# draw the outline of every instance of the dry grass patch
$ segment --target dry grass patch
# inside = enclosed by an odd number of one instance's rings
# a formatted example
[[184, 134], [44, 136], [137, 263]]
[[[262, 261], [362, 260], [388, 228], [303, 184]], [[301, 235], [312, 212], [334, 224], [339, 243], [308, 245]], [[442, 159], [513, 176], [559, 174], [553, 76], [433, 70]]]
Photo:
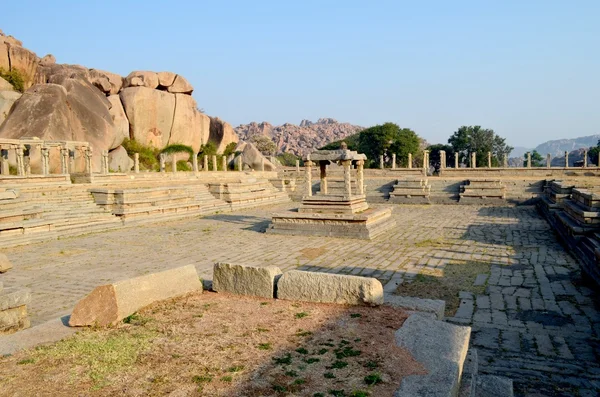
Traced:
[[406, 319], [406, 312], [389, 307], [352, 307], [328, 304], [300, 303], [235, 296], [205, 292], [153, 305], [128, 318], [116, 327], [109, 329], [86, 329], [63, 341], [0, 359], [0, 389], [4, 395], [144, 395], [251, 396], [368, 396], [392, 395], [406, 375], [424, 373], [423, 368], [404, 350], [394, 345], [394, 333]]
[[399, 285], [395, 293], [399, 295], [408, 296], [412, 296], [429, 299], [437, 299], [446, 301], [446, 308], [445, 315], [452, 318], [460, 304], [459, 291], [469, 291], [476, 295], [485, 293], [485, 286], [473, 286], [474, 282], [478, 274], [489, 273], [491, 265], [487, 263], [473, 262], [467, 262], [458, 264], [448, 263], [443, 269], [425, 270], [415, 276], [412, 282], [405, 282]]
[[327, 252], [324, 245], [324, 247], [310, 248], [305, 248], [299, 251], [301, 252], [300, 258], [304, 257], [305, 258], [311, 260], [313, 260], [317, 258]]

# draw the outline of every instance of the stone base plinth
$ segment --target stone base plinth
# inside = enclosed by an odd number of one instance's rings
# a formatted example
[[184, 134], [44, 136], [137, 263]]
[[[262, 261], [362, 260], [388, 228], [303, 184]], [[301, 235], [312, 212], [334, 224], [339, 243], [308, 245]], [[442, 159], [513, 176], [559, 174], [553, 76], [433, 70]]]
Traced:
[[392, 208], [371, 208], [359, 214], [347, 214], [313, 213], [289, 211], [284, 213], [277, 213], [272, 216], [272, 222], [266, 232], [270, 233], [292, 235], [317, 236], [364, 239], [372, 239], [384, 233], [397, 225], [391, 216]]
[[366, 199], [366, 195], [354, 195], [350, 196], [336, 195], [315, 195], [313, 196], [304, 196], [300, 207], [298, 210], [299, 213], [309, 213], [348, 214], [355, 214], [363, 212], [369, 208]]

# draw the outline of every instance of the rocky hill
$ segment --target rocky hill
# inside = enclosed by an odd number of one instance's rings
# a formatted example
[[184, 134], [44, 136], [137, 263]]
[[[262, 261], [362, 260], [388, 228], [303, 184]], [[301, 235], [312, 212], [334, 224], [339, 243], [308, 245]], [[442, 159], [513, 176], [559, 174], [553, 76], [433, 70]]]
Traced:
[[302, 120], [299, 126], [290, 123], [286, 123], [280, 126], [274, 126], [267, 122], [258, 123], [254, 122], [247, 124], [238, 126], [235, 130], [240, 139], [247, 141], [251, 141], [253, 136], [260, 135], [268, 137], [276, 144], [278, 153], [289, 152], [302, 157], [311, 151], [334, 141], [343, 139], [364, 129], [364, 127], [354, 125], [347, 123], [340, 123], [331, 118], [321, 118], [316, 122], [312, 122], [308, 120]]
[[583, 148], [588, 148], [596, 145], [600, 139], [600, 134], [570, 139], [564, 139], [548, 141], [537, 146], [535, 150], [543, 156], [550, 153], [552, 157], [558, 157], [562, 156], [564, 158], [565, 151], [569, 152]]
[[210, 117], [199, 111], [196, 102], [191, 95], [194, 88], [183, 76], [170, 72], [134, 71], [125, 77], [109, 72], [76, 65], [58, 64], [51, 54], [40, 58], [33, 52], [23, 47], [20, 41], [11, 36], [6, 36], [0, 29], [0, 70], [4, 73], [17, 73], [22, 80], [21, 93], [14, 90], [15, 84], [0, 78], [0, 138], [38, 137], [47, 140], [88, 141], [93, 149], [93, 171], [100, 171], [101, 152], [108, 149], [111, 154], [124, 152], [122, 142], [127, 138], [161, 149], [168, 145], [176, 143], [190, 146], [197, 152], [202, 144], [213, 142], [221, 152], [230, 142], [237, 142], [238, 138], [231, 125], [215, 117]]

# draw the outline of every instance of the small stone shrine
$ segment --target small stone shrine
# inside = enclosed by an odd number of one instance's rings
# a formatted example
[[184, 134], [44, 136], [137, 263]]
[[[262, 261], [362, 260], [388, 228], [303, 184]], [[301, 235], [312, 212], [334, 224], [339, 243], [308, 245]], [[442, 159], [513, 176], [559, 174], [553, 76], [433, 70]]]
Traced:
[[[364, 190], [364, 182], [363, 169], [366, 156], [347, 149], [347, 145], [343, 142], [340, 150], [318, 150], [309, 154], [305, 162], [305, 181], [306, 191], [299, 209], [286, 212], [273, 214], [271, 225], [266, 232], [279, 234], [324, 236], [365, 239], [371, 239], [385, 232], [395, 226], [395, 222], [391, 217], [392, 208], [369, 208]], [[327, 165], [335, 162], [343, 166], [344, 184], [343, 192], [336, 191], [332, 193], [328, 193]], [[312, 195], [312, 169], [313, 165], [318, 165], [320, 172], [320, 190], [318, 194]], [[356, 166], [356, 182], [354, 192], [352, 184], [352, 165]]]

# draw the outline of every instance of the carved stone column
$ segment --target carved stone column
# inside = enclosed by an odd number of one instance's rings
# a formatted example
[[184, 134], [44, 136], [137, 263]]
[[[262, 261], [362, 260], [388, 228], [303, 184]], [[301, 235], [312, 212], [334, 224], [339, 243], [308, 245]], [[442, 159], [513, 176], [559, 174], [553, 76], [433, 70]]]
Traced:
[[352, 194], [351, 187], [351, 160], [342, 160], [341, 162], [343, 167], [344, 175], [344, 195], [349, 198]]
[[299, 174], [300, 170], [300, 160], [296, 160], [296, 172], [298, 172]]
[[364, 160], [359, 160], [356, 162], [357, 166], [357, 194], [359, 195], [363, 195], [364, 193]]
[[206, 155], [204, 155], [203, 160], [203, 170], [205, 171], [209, 171], [209, 165], [208, 156]]
[[243, 163], [241, 155], [238, 157], [237, 164], [238, 171], [242, 172], [243, 170]]
[[16, 151], [17, 171], [17, 175], [19, 176], [23, 176], [25, 175], [24, 156], [24, 145], [20, 144], [16, 146]]
[[392, 155], [392, 169], [396, 169], [396, 155], [394, 152]]
[[134, 153], [134, 171], [135, 173], [139, 173], [140, 172], [139, 163], [139, 153]]
[[503, 155], [503, 166], [504, 168], [508, 168], [508, 155], [509, 154], [505, 153]]
[[227, 171], [228, 166], [226, 156], [222, 156], [222, 165], [223, 171]]
[[308, 159], [305, 163], [305, 174], [306, 192], [305, 190], [306, 196], [312, 196], [312, 167], [313, 163], [309, 160]]
[[10, 175], [9, 165], [8, 158], [8, 149], [5, 147], [1, 147], [0, 151], [1, 163], [1, 175], [6, 176]]
[[379, 167], [380, 169], [384, 169], [384, 156], [382, 155], [380, 155], [379, 160]]
[[492, 168], [492, 159], [491, 152], [488, 152], [487, 155], [488, 168]]
[[476, 152], [472, 152], [474, 153], [471, 153], [471, 168], [476, 168]]
[[24, 166], [24, 175], [28, 176], [31, 175], [31, 156], [30, 158], [31, 146], [29, 145], [25, 145], [23, 162]]
[[[101, 170], [102, 168], [102, 174], [107, 175], [109, 172], [109, 167], [108, 152], [107, 150], [103, 150], [101, 155], [102, 157], [102, 165]], [[162, 160], [162, 156], [161, 154], [161, 158]], [[164, 165], [164, 161], [163, 159], [163, 163]]]
[[428, 170], [429, 166], [429, 151], [425, 150], [423, 152], [423, 168], [426, 172]]
[[327, 171], [327, 166], [326, 162], [322, 161], [320, 163], [319, 161], [320, 171], [320, 194], [322, 195], [326, 195], [328, 194], [327, 175], [326, 177]]
[[547, 168], [551, 168], [551, 155], [552, 154], [548, 153], [546, 159], [546, 166]]
[[69, 172], [68, 166], [69, 152], [68, 148], [65, 146], [61, 146], [60, 152], [61, 162], [61, 173], [64, 174], [68, 174]]
[[459, 168], [459, 153], [457, 152], [455, 153], [454, 164], [455, 162], [454, 168], [457, 169]]
[[172, 172], [175, 173], [177, 172], [177, 157], [176, 153], [172, 153], [171, 164], [172, 168]]
[[532, 165], [531, 160], [531, 152], [527, 152], [527, 162], [526, 166], [527, 168], [531, 168]]
[[77, 149], [75, 146], [72, 151], [70, 149], [69, 154], [69, 168], [71, 173], [75, 173], [77, 172], [76, 165], [76, 159]]
[[90, 147], [86, 147], [84, 152], [85, 160], [85, 173], [88, 174], [92, 174], [92, 148]]
[[213, 171], [217, 171], [218, 167], [217, 166], [217, 157], [218, 156], [214, 155], [212, 157], [212, 165]]
[[587, 161], [588, 155], [588, 151], [586, 150], [584, 150], [584, 154], [583, 165], [584, 168], [587, 168], [588, 164], [588, 159]]
[[408, 168], [411, 169], [412, 169], [412, 153], [409, 153], [408, 156]]
[[565, 168], [568, 168], [569, 166], [569, 155], [568, 151], [565, 151]]
[[49, 165], [49, 148], [45, 146], [41, 146], [40, 150], [41, 154], [42, 166], [42, 174], [44, 175], [48, 175], [50, 174]]
[[160, 164], [159, 169], [160, 167], [160, 172], [162, 173], [166, 172], [166, 162], [164, 153], [161, 153], [159, 156], [159, 160]]

